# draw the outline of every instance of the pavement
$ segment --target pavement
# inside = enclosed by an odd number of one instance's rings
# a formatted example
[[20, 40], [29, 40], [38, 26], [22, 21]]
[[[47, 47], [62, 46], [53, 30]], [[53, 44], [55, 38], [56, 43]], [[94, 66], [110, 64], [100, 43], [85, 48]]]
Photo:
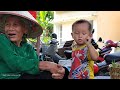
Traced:
[[110, 79], [110, 76], [95, 76], [94, 80], [95, 79]]

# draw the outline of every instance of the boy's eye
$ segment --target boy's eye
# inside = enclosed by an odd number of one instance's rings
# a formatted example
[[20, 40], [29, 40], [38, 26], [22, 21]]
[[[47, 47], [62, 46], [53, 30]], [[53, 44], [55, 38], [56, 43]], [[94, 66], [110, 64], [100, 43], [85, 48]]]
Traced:
[[75, 32], [75, 34], [78, 34], [80, 32]]
[[82, 33], [84, 35], [87, 33]]

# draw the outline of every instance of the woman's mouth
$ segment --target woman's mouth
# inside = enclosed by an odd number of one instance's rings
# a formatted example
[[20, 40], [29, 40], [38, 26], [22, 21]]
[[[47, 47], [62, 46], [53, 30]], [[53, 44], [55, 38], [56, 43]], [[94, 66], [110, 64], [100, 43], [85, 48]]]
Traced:
[[8, 37], [12, 38], [16, 36], [15, 35], [17, 34], [11, 33], [7, 35], [9, 36]]

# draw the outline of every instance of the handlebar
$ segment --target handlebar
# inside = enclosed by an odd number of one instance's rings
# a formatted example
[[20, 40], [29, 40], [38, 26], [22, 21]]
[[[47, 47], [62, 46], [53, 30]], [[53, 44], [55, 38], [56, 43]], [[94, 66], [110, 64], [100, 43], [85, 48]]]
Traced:
[[99, 50], [102, 51], [102, 49], [98, 47]]
[[99, 48], [98, 45], [94, 40], [95, 39], [91, 39], [91, 42], [95, 49], [98, 49]]
[[54, 44], [54, 45], [59, 43], [57, 42], [59, 41], [51, 41], [50, 44]]
[[[114, 48], [119, 47], [120, 47], [120, 43], [118, 42], [116, 43], [110, 43], [104, 46], [104, 47], [108, 48], [109, 47], [116, 47]], [[101, 51], [103, 50], [99, 48], [98, 44], [93, 40], [95, 39], [92, 39], [91, 42], [95, 49], [99, 49]]]

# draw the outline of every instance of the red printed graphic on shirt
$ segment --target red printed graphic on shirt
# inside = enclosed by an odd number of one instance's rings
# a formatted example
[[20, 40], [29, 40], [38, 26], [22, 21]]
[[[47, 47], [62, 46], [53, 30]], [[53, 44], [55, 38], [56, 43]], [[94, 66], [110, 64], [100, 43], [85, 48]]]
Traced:
[[72, 56], [73, 60], [72, 65], [70, 72], [69, 77], [73, 79], [85, 79], [89, 78], [89, 70], [87, 68], [88, 63], [87, 60], [87, 47], [84, 48], [80, 50], [76, 50], [72, 52]]

